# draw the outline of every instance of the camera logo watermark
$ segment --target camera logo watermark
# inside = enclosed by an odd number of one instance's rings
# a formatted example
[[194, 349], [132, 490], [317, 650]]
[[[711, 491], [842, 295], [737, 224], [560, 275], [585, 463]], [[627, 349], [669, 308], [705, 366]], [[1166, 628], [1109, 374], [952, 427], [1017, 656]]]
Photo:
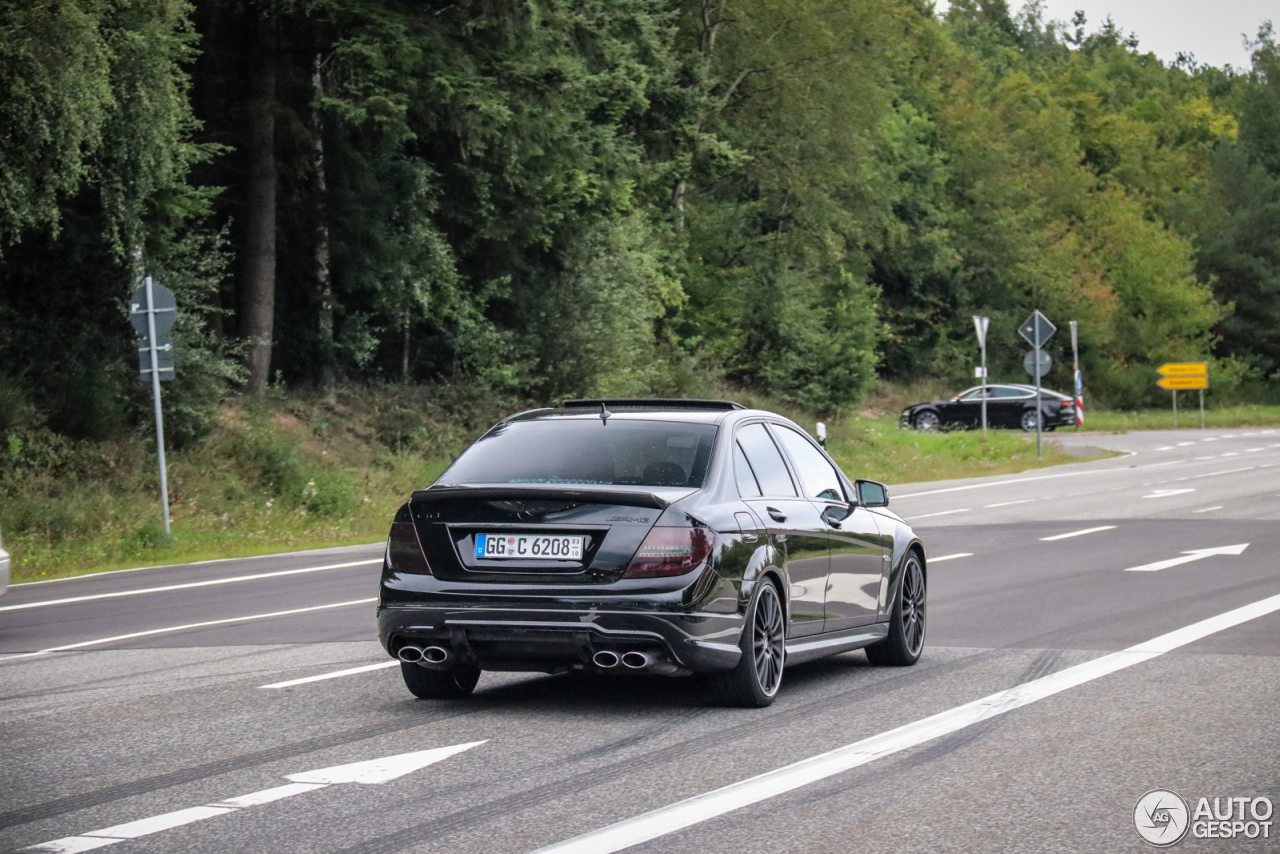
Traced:
[[1169, 789], [1154, 789], [1143, 795], [1135, 805], [1133, 817], [1135, 829], [1146, 842], [1158, 847], [1173, 846], [1189, 834], [1196, 839], [1270, 839], [1274, 806], [1268, 797], [1200, 797], [1193, 812], [1181, 796]]
[[1161, 847], [1169, 846], [1181, 841], [1187, 832], [1190, 824], [1190, 811], [1186, 802], [1175, 792], [1165, 789], [1154, 789], [1143, 795], [1136, 804], [1133, 815], [1135, 827], [1142, 838], [1153, 845]]

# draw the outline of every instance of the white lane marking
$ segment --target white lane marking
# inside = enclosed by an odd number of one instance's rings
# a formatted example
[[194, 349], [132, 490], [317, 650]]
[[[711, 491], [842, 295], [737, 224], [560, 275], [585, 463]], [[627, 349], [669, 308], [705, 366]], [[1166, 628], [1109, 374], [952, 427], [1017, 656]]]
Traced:
[[1154, 490], [1149, 494], [1142, 496], [1146, 499], [1171, 497], [1176, 495], [1183, 494], [1195, 491], [1195, 488], [1180, 488], [1178, 489], [1164, 489]]
[[1218, 555], [1226, 555], [1237, 556], [1243, 553], [1248, 547], [1249, 543], [1214, 548], [1184, 551], [1182, 556], [1126, 569], [1127, 572], [1153, 572]]
[[1253, 470], [1257, 467], [1250, 466], [1240, 468], [1207, 473], [1193, 476], [1189, 479], [1196, 479], [1214, 476], [1236, 473]]
[[1002, 502], [988, 505], [984, 505], [984, 509], [996, 508], [1000, 507], [1016, 505], [1026, 503], [1030, 503], [1039, 499], [1028, 499], [1016, 501]]
[[1228, 434], [1220, 437], [1220, 438], [1225, 439], [1230, 439], [1237, 438], [1237, 434]]
[[1254, 448], [1247, 449], [1245, 453], [1251, 453], [1263, 451], [1266, 449], [1262, 447], [1258, 447]]
[[1194, 458], [1195, 461], [1204, 461], [1209, 460], [1216, 459], [1216, 455], [1210, 455], [1204, 456]]
[[1183, 442], [1177, 443], [1177, 447], [1183, 447], [1193, 445], [1196, 443], [1192, 442], [1188, 441], [1190, 442]]
[[905, 750], [1148, 660], [1221, 631], [1280, 610], [1280, 594], [1187, 626], [1137, 645], [988, 696], [978, 700], [834, 750], [537, 850], [534, 854], [611, 854], [674, 832]]
[[288, 557], [296, 555], [313, 554], [320, 554], [326, 551], [350, 551], [377, 546], [384, 546], [386, 542], [381, 542], [352, 546], [337, 547], [331, 550], [308, 550], [247, 556], [243, 557], [214, 559], [181, 564], [158, 565], [90, 573], [60, 578], [21, 582], [11, 586], [20, 587], [71, 582], [97, 578], [119, 574], [138, 572], [148, 570], [171, 569], [183, 567], [198, 567], [234, 561], [238, 562]]
[[293, 783], [224, 800], [214, 804], [189, 808], [31, 846], [21, 850], [71, 854], [149, 835], [243, 809], [268, 803], [334, 785], [347, 783], [380, 784], [408, 774], [484, 743], [479, 741], [394, 756], [285, 776]]
[[958, 513], [969, 512], [969, 508], [964, 508], [962, 509], [958, 509], [938, 512], [911, 517], [904, 517], [904, 520], [908, 521], [912, 521], [920, 519], [949, 515]]
[[1111, 474], [1131, 471], [1135, 469], [1145, 469], [1165, 466], [1186, 462], [1186, 460], [1179, 459], [1139, 466], [1128, 466], [1093, 469], [1060, 473], [978, 484], [974, 484], [903, 494], [894, 493], [893, 498], [896, 501], [908, 498], [1001, 486], [1013, 485], [1044, 480], [1098, 474]]
[[973, 556], [973, 553], [957, 553], [953, 554], [936, 557], [927, 558], [927, 563], [930, 565], [934, 564], [938, 562]]
[[1208, 512], [1216, 510], [1224, 509], [1224, 505], [1217, 505], [1194, 510], [1193, 512], [1199, 513]]
[[259, 686], [264, 689], [277, 689], [353, 675], [397, 666], [400, 662], [396, 660], [312, 676]]
[[48, 648], [28, 653], [21, 653], [0, 656], [0, 662], [37, 656], [55, 652], [61, 652], [126, 640], [162, 634], [241, 622], [273, 618], [376, 602], [376, 597], [368, 598], [268, 613], [228, 618], [149, 630]]
[[1155, 451], [1162, 451], [1173, 450], [1175, 446], [1164, 446], [1153, 449]]
[[177, 584], [134, 590], [104, 593], [18, 604], [0, 607], [0, 612], [35, 608], [103, 599], [115, 598], [249, 581], [381, 563], [381, 558], [374, 559], [278, 571], [235, 577]]
[[1241, 455], [1237, 452], [1228, 452], [1218, 455], [1223, 458], [1237, 456]]
[[1204, 442], [1208, 442], [1217, 441], [1219, 437], [1208, 437], [1201, 440], [1200, 441]]
[[1108, 530], [1113, 530], [1117, 526], [1111, 525], [1107, 525], [1079, 530], [1048, 537], [1042, 537], [1040, 541], [1056, 541]]

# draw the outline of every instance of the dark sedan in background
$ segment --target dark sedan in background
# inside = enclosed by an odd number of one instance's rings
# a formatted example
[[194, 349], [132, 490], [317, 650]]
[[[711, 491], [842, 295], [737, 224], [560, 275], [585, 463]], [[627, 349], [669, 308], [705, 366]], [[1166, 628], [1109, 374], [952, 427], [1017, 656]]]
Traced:
[[879, 482], [849, 480], [802, 428], [781, 416], [727, 402], [598, 400], [524, 412], [500, 422], [465, 451], [433, 486], [415, 493], [393, 518], [382, 576], [378, 612], [380, 641], [400, 665], [408, 689], [418, 697], [442, 699], [469, 695], [483, 670], [574, 671], [597, 674], [702, 675], [719, 701], [742, 706], [768, 706], [779, 690], [784, 667], [861, 647], [875, 664], [911, 665], [920, 657], [925, 638], [926, 566], [923, 545], [904, 521], [888, 508], [888, 491]]
[[[939, 400], [913, 405], [904, 410], [900, 418], [900, 426], [926, 431], [948, 428], [971, 428], [980, 426], [984, 387], [979, 386], [967, 390], [948, 400]], [[990, 384], [985, 387], [988, 426], [1018, 428], [1031, 433], [1036, 430], [1036, 394], [1034, 386], [1018, 384]], [[1071, 396], [1041, 388], [1042, 428], [1050, 431], [1060, 426], [1073, 426], [1077, 424], [1076, 402]]]

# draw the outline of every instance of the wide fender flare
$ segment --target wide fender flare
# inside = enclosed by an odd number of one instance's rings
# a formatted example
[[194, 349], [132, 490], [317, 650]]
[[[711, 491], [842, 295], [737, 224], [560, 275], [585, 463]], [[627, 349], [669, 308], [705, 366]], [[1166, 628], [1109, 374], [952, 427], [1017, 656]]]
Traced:
[[759, 546], [754, 552], [745, 569], [739, 593], [739, 612], [743, 613], [753, 594], [757, 584], [766, 579], [771, 579], [777, 583], [783, 603], [786, 622], [790, 624], [790, 585], [789, 574], [779, 559], [779, 551], [771, 544], [766, 543]]
[[892, 604], [896, 598], [901, 581], [906, 560], [909, 553], [916, 551], [920, 555], [922, 572], [924, 572], [927, 591], [928, 571], [928, 565], [926, 553], [923, 543], [918, 537], [913, 536], [900, 542], [895, 541], [894, 551], [890, 564], [890, 575], [885, 604], [886, 614], [892, 612]]

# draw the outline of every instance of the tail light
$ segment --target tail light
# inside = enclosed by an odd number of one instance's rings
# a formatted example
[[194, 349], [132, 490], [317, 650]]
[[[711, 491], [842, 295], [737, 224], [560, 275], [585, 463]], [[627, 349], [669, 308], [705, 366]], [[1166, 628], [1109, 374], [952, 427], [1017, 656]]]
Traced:
[[1074, 407], [1074, 401], [1066, 400], [1061, 402], [1061, 409], [1070, 409]]
[[424, 555], [415, 525], [411, 520], [406, 505], [397, 514], [392, 524], [387, 546], [386, 560], [388, 565], [393, 571], [405, 573], [431, 575], [432, 571]]
[[648, 534], [628, 566], [623, 578], [644, 578], [673, 576], [685, 574], [703, 564], [710, 555], [715, 535], [703, 527], [655, 527]]

